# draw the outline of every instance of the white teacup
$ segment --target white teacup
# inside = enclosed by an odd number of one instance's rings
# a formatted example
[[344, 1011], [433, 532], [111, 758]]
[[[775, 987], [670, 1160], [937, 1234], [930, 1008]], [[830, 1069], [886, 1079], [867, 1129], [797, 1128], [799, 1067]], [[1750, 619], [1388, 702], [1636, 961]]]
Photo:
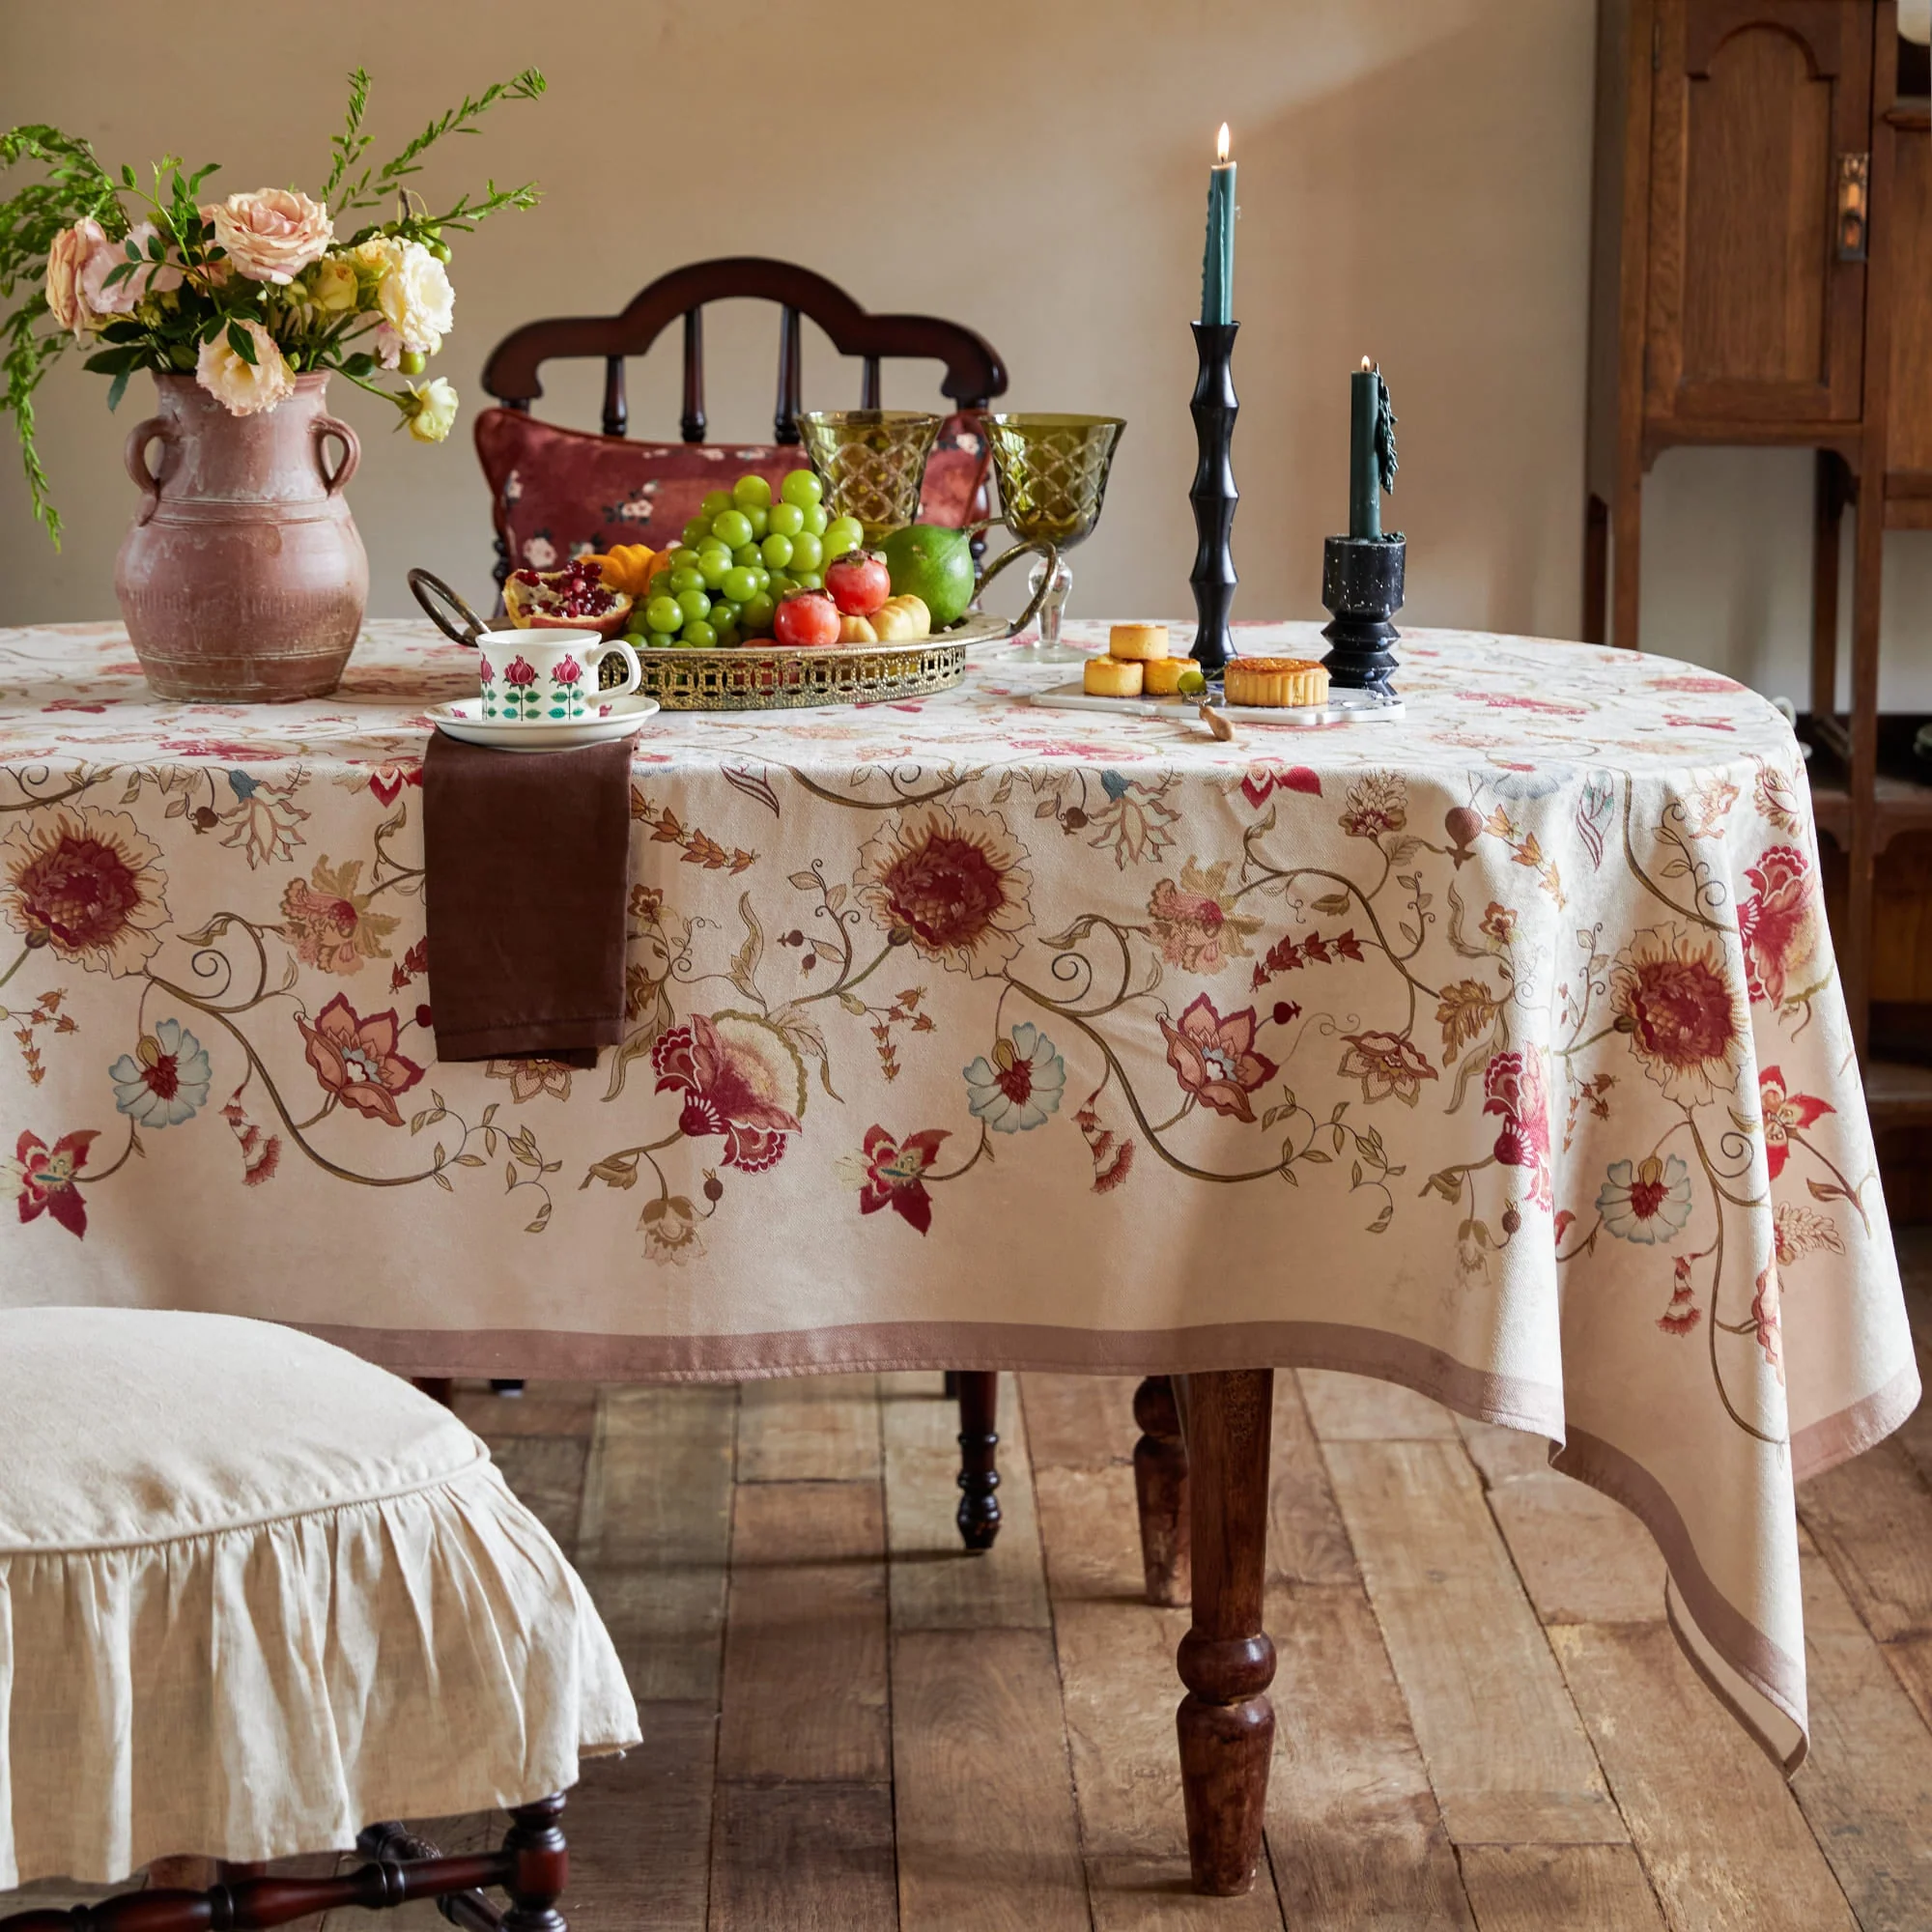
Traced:
[[[599, 716], [601, 707], [639, 689], [642, 671], [635, 650], [626, 642], [608, 640], [592, 631], [536, 628], [484, 631], [477, 637], [483, 719], [498, 723], [547, 724]], [[628, 679], [620, 686], [599, 690], [598, 668], [605, 656], [619, 654], [628, 667]]]

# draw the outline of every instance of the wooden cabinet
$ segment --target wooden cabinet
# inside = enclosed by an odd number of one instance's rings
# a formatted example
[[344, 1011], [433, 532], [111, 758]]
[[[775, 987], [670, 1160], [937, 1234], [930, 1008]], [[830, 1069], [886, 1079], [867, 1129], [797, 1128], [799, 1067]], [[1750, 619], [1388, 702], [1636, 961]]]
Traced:
[[[1642, 476], [1662, 449], [1681, 444], [1776, 444], [1818, 451], [1811, 700], [1824, 756], [1813, 769], [1821, 830], [1844, 854], [1834, 923], [1855, 1034], [1863, 1049], [1871, 989], [1875, 864], [1896, 833], [1932, 827], [1932, 788], [1879, 778], [1878, 647], [1883, 534], [1887, 527], [1932, 527], [1932, 138], [1924, 50], [1899, 42], [1897, 0], [1600, 0], [1583, 609], [1585, 638], [1637, 645]], [[1840, 520], [1857, 507], [1849, 715], [1837, 713]]]
[[1836, 208], [1842, 157], [1863, 158], [1869, 148], [1872, 10], [1837, 0], [1660, 0], [1653, 26], [1644, 413], [1651, 422], [1686, 438], [1767, 425], [1855, 422], [1861, 413], [1865, 262], [1839, 253]]

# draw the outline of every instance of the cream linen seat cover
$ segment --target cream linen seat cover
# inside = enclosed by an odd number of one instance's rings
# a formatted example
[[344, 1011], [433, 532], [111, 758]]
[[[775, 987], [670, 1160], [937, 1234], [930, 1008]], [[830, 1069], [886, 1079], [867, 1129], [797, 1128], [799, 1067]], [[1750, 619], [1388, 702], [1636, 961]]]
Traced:
[[509, 1492], [481, 1442], [447, 1411], [404, 1381], [330, 1346], [275, 1324], [200, 1314], [51, 1308], [0, 1314], [0, 1889], [52, 1875], [111, 1884], [159, 1855], [195, 1853], [249, 1861], [347, 1846], [365, 1823], [517, 1804], [572, 1785], [582, 1758], [638, 1743], [637, 1711], [610, 1639], [579, 1578], [543, 1527]]

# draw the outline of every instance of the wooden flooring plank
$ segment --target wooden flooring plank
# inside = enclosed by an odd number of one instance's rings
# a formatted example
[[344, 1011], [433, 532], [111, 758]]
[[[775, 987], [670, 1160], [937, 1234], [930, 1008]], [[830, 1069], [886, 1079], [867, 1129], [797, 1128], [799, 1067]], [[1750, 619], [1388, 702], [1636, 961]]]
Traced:
[[1457, 1437], [1454, 1417], [1440, 1405], [1398, 1384], [1341, 1372], [1302, 1370], [1298, 1376], [1313, 1426], [1322, 1441], [1414, 1439], [1451, 1440]]
[[518, 1434], [502, 1437], [492, 1444], [492, 1457], [513, 1492], [536, 1515], [566, 1555], [573, 1554], [579, 1535], [589, 1441], [587, 1437]]
[[520, 1396], [501, 1395], [483, 1380], [464, 1380], [457, 1383], [451, 1406], [464, 1423], [492, 1445], [514, 1435], [579, 1435], [588, 1438], [594, 1430], [599, 1386], [595, 1383], [530, 1381]]
[[706, 1932], [718, 1713], [703, 1701], [640, 1705], [641, 1747], [623, 1757], [588, 1761], [579, 1785], [569, 1793], [563, 1823], [571, 1848], [571, 1876], [561, 1908], [574, 1932]]
[[1483, 1496], [1473, 1466], [1453, 1432], [1449, 1441], [1335, 1441], [1325, 1446], [1333, 1485], [1448, 1831], [1457, 1843], [1617, 1842], [1627, 1837], [1575, 1709]]
[[1543, 1622], [1662, 1622], [1664, 1617], [1664, 1564], [1653, 1539], [1640, 1521], [1624, 1507], [1566, 1475], [1548, 1467], [1491, 1486], [1488, 1501], [1537, 1614]]
[[884, 1526], [879, 1485], [872, 1483], [740, 1484], [736, 1489], [719, 1756], [719, 1777], [865, 1782], [890, 1779]]
[[1882, 1641], [1932, 1635], [1932, 1490], [1895, 1435], [1855, 1459], [1799, 1487], [1798, 1513], [1873, 1634]]
[[1055, 1606], [1073, 1602], [1101, 1602], [1146, 1608], [1132, 1466], [1119, 1463], [1099, 1468], [1041, 1467], [1035, 1470], [1035, 1489], [1050, 1595]]
[[1090, 1921], [1052, 1636], [1039, 1629], [918, 1630], [895, 1634], [893, 1661], [893, 1753], [900, 1922], [907, 1932], [1088, 1932]]
[[1521, 1847], [1471, 1846], [1462, 1856], [1462, 1875], [1482, 1932], [1663, 1932], [1664, 1920], [1635, 1851], [1626, 1844]]
[[642, 1701], [717, 1701], [725, 1601], [737, 1391], [732, 1385], [697, 1384], [672, 1387], [607, 1387], [602, 1393], [586, 1474], [577, 1560], [623, 1661], [634, 1693]]
[[1921, 1719], [1932, 1726], [1932, 1638], [1909, 1638], [1883, 1644], [1881, 1650], [1888, 1663], [1913, 1702]]
[[1303, 1582], [1354, 1583], [1358, 1577], [1355, 1559], [1331, 1491], [1326, 1468], [1297, 1376], [1280, 1373], [1275, 1378], [1272, 1421], [1272, 1457], [1267, 1557], [1271, 1578]]
[[1456, 1415], [1453, 1423], [1488, 1488], [1515, 1477], [1540, 1473], [1548, 1467], [1549, 1439], [1540, 1435]]
[[1561, 1625], [1548, 1634], [1672, 1932], [1856, 1932], [1856, 1921], [1781, 1774], [1697, 1678], [1666, 1627]]
[[1012, 1376], [1002, 1376], [998, 1412], [1001, 1528], [994, 1550], [980, 1555], [964, 1552], [954, 1520], [958, 1499], [957, 1405], [940, 1397], [930, 1376], [890, 1375], [880, 1377], [885, 1450], [892, 1623], [895, 1629], [1044, 1628], [1049, 1621], [1043, 1565], [1035, 1508], [1024, 1416]]
[[1133, 1397], [1141, 1378], [1030, 1374], [1019, 1377], [1034, 1467], [1094, 1467], [1116, 1462], [1130, 1462], [1140, 1431], [1133, 1418]]
[[1359, 1584], [1341, 1586], [1280, 1586], [1269, 1592], [1267, 1627], [1277, 1645], [1278, 1668], [1271, 1694], [1278, 1715], [1268, 1801], [1267, 1837], [1285, 1922], [1296, 1932], [1472, 1932], [1473, 1924], [1452, 1847], [1372, 1609]]
[[740, 1390], [737, 1477], [740, 1483], [774, 1481], [877, 1481], [881, 1468], [876, 1375], [842, 1375], [785, 1378], [745, 1383]]
[[[730, 1785], [721, 1786], [714, 1856], [710, 1932], [894, 1932], [900, 1922], [895, 1905], [892, 1793], [886, 1785], [811, 1783], [771, 1786]], [[638, 1932], [656, 1923], [647, 1916], [632, 1921]]]
[[1808, 1546], [1801, 1551], [1804, 1583], [1810, 1751], [1791, 1786], [1864, 1932], [1921, 1932], [1932, 1923], [1932, 1737], [1823, 1557]]

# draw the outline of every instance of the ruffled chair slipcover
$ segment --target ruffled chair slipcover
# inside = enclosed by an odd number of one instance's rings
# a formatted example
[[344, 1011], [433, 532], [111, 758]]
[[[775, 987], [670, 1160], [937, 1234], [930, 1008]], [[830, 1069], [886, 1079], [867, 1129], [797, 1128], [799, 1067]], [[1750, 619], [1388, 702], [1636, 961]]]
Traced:
[[581, 1759], [638, 1743], [637, 1711], [610, 1639], [579, 1578], [541, 1525], [510, 1492], [475, 1435], [407, 1382], [302, 1333], [234, 1317], [52, 1308], [0, 1314], [0, 1889], [50, 1875], [111, 1884], [158, 1856], [194, 1853], [244, 1862], [349, 1846], [363, 1824], [527, 1803], [573, 1784]]

